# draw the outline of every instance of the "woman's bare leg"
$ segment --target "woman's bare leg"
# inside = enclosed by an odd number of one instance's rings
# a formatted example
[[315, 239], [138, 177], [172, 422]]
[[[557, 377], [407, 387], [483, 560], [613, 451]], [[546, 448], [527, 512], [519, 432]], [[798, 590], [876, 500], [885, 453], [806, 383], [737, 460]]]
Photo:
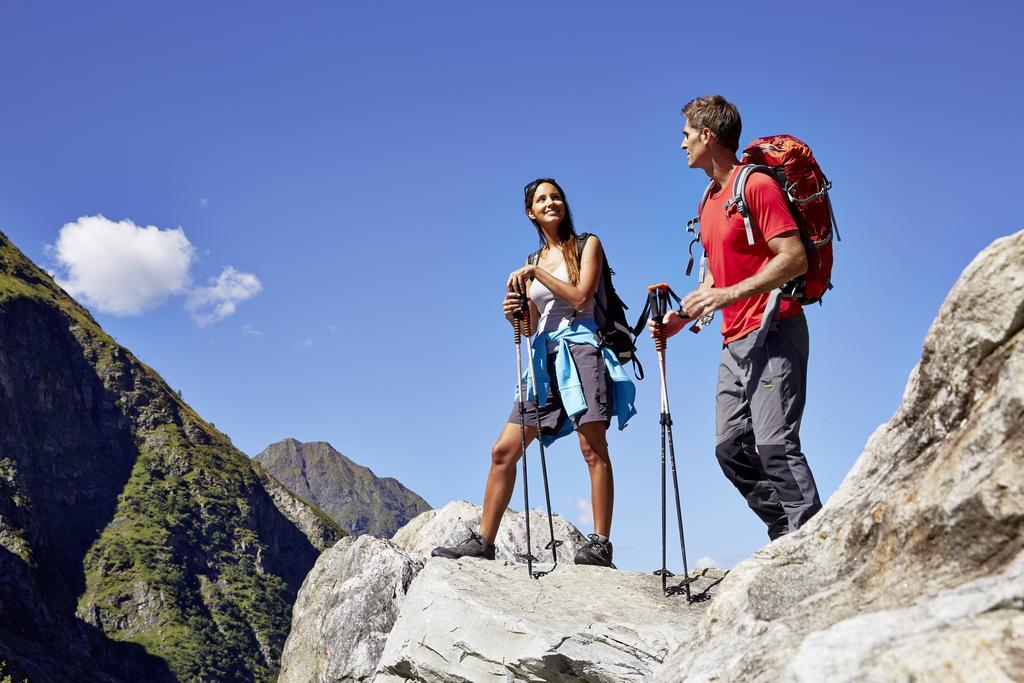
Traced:
[[[492, 462], [486, 483], [480, 529], [479, 534], [493, 543], [495, 539], [502, 517], [511, 499], [516, 481], [516, 465], [521, 456], [521, 429], [518, 423], [506, 423], [502, 431], [492, 449]], [[527, 446], [536, 437], [537, 431], [534, 427], [526, 426]]]
[[614, 487], [612, 467], [610, 461], [606, 437], [607, 428], [604, 422], [596, 421], [582, 424], [577, 431], [583, 456], [590, 469], [592, 505], [595, 533], [610, 537], [614, 496]]

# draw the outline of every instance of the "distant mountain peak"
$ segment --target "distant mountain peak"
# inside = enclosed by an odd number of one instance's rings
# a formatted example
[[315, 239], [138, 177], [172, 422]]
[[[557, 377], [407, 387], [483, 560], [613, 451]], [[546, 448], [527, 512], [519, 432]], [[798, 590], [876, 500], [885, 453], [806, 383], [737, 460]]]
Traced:
[[325, 441], [302, 442], [290, 437], [270, 445], [255, 457], [256, 461], [294, 493], [326, 512], [343, 528], [357, 534], [365, 533], [387, 538], [418, 514], [431, 509], [428, 503], [396, 479], [389, 477], [377, 477], [372, 470], [353, 461]]

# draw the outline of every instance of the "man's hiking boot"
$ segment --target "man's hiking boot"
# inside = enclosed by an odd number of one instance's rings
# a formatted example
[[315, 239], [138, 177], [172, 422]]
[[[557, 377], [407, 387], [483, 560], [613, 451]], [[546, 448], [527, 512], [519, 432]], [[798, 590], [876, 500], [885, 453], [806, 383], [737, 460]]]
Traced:
[[576, 554], [574, 560], [575, 564], [580, 565], [590, 565], [616, 568], [612, 562], [612, 556], [613, 552], [612, 543], [608, 540], [601, 541], [599, 535], [591, 534], [588, 537], [591, 541], [579, 549]]
[[431, 556], [452, 559], [458, 559], [464, 557], [472, 557], [493, 560], [495, 559], [495, 545], [491, 542], [474, 532], [469, 538], [455, 546], [447, 547], [437, 547], [432, 551]]

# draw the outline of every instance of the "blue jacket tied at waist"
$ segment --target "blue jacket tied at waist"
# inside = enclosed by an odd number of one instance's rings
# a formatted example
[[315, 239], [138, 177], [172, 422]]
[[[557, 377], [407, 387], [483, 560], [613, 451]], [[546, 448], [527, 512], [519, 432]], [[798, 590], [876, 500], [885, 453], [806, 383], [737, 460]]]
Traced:
[[[624, 371], [618, 359], [610, 349], [600, 346], [595, 335], [596, 325], [593, 318], [585, 318], [554, 332], [537, 334], [532, 341], [534, 374], [540, 407], [546, 404], [551, 382], [547, 367], [548, 343], [555, 342], [555, 371], [562, 403], [567, 414], [571, 417], [586, 411], [588, 406], [575, 364], [569, 348], [570, 344], [587, 344], [600, 349], [613, 385], [613, 403], [619, 430], [624, 429], [629, 419], [635, 414], [635, 387]], [[553, 435], [543, 435], [544, 442], [547, 446], [559, 438], [572, 432], [573, 424], [567, 419], [560, 432]], [[523, 380], [529, 388], [528, 399], [534, 399], [533, 393], [528, 381], [528, 374], [524, 373]]]

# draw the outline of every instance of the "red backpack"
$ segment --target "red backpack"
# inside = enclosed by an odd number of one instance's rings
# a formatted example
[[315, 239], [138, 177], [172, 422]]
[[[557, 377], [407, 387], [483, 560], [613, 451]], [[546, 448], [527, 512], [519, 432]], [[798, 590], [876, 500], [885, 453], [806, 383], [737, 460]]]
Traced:
[[[806, 250], [808, 265], [807, 273], [782, 286], [783, 295], [797, 299], [803, 304], [819, 302], [827, 291], [832, 288], [831, 275], [833, 260], [832, 237], [841, 240], [828, 194], [831, 184], [820, 169], [809, 147], [799, 139], [788, 135], [777, 135], [755, 139], [744, 149], [741, 159], [743, 165], [734, 177], [732, 198], [726, 205], [727, 210], [735, 210], [743, 217], [748, 244], [754, 245], [752, 219], [744, 195], [746, 182], [752, 172], [766, 173], [777, 181], [785, 193]], [[694, 232], [705, 202], [714, 184], [712, 179], [700, 202], [698, 218], [688, 223], [688, 231]], [[690, 274], [693, 263], [692, 252], [686, 273]], [[702, 259], [701, 281], [704, 277], [704, 264]], [[694, 243], [700, 238], [696, 233]]]

